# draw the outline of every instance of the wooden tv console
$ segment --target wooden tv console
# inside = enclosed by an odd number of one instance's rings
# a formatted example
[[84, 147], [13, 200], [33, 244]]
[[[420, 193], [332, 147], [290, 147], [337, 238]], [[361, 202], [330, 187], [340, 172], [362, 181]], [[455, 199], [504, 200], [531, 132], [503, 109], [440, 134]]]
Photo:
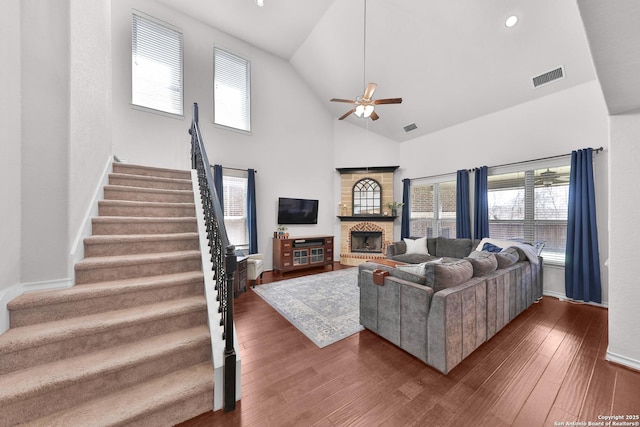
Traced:
[[282, 239], [273, 237], [273, 270], [282, 273], [290, 271], [314, 267], [329, 265], [333, 268], [333, 246], [334, 236], [307, 236], [303, 237], [288, 238]]

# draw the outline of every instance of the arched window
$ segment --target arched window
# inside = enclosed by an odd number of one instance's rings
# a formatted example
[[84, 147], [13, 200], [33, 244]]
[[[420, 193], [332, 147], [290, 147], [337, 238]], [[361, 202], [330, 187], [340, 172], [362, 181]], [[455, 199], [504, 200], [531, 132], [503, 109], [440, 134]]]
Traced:
[[376, 181], [370, 178], [365, 178], [355, 183], [353, 190], [353, 215], [381, 215], [382, 191], [380, 184]]

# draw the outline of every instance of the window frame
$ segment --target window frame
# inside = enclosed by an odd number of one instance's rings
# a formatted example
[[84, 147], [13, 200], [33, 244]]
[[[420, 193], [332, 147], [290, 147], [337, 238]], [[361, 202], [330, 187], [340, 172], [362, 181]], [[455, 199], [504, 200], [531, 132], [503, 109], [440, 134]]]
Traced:
[[[506, 224], [521, 225], [523, 229], [523, 238], [527, 243], [535, 244], [535, 238], [536, 228], [543, 225], [556, 226], [567, 226], [568, 216], [563, 219], [536, 219], [535, 214], [536, 206], [535, 189], [540, 187], [535, 186], [535, 171], [549, 168], [570, 167], [570, 158], [564, 157], [559, 157], [561, 158], [519, 163], [513, 165], [493, 167], [489, 168], [488, 172], [489, 180], [492, 176], [520, 172], [524, 173], [524, 211], [522, 220], [499, 220], [489, 219], [489, 226], [491, 230], [491, 224]], [[555, 252], [551, 254], [546, 245], [542, 250], [541, 256], [543, 257], [547, 265], [565, 266], [565, 256]], [[527, 171], [532, 171], [531, 177], [527, 178]], [[568, 193], [569, 182], [567, 179], [566, 184]]]
[[[158, 114], [178, 119], [184, 119], [184, 35], [182, 29], [138, 10], [132, 8], [131, 17], [131, 82], [130, 103], [131, 107], [137, 110]], [[178, 90], [180, 112], [169, 111], [151, 103], [145, 103], [138, 99], [136, 95], [136, 63], [134, 59], [138, 51], [138, 45], [136, 41], [140, 36], [137, 26], [138, 20], [145, 21], [153, 26], [161, 27], [166, 31], [176, 33], [179, 41], [179, 47], [178, 51], [179, 57], [179, 92]], [[134, 30], [137, 35], [134, 37]]]
[[[224, 206], [225, 212], [223, 212], [225, 225], [227, 229], [227, 233], [229, 233], [228, 223], [242, 221], [244, 224], [244, 234], [246, 237], [246, 243], [239, 243], [232, 241], [231, 235], [229, 237], [230, 243], [234, 245], [237, 250], [244, 250], [248, 251], [250, 236], [249, 238], [247, 205], [248, 189], [248, 170], [243, 170], [223, 167], [223, 197], [225, 197], [225, 201]], [[231, 192], [227, 190], [228, 186], [228, 178], [238, 179], [239, 178], [244, 180], [244, 203], [242, 207], [244, 215], [242, 216], [235, 216], [227, 215], [227, 210], [231, 204], [227, 202], [226, 198], [231, 196]]]
[[[410, 199], [409, 203], [410, 215], [409, 221], [410, 223], [409, 229], [411, 237], [427, 237], [431, 238], [440, 237], [444, 229], [452, 230], [454, 234], [447, 237], [456, 238], [457, 202], [454, 195], [453, 199], [456, 204], [455, 216], [451, 217], [442, 217], [439, 210], [440, 202], [440, 184], [448, 184], [453, 183], [455, 189], [456, 181], [456, 174], [447, 174], [429, 178], [424, 178], [416, 179], [411, 181], [411, 187], [423, 185], [433, 185], [432, 205], [433, 207], [431, 213], [434, 216], [431, 218], [427, 217], [421, 218], [414, 216], [415, 213], [411, 206], [413, 206], [413, 191], [410, 190]], [[413, 221], [418, 219], [424, 219], [427, 221], [432, 221], [434, 226], [432, 236], [429, 236], [428, 229], [424, 236], [412, 233], [413, 227]], [[449, 227], [443, 227], [443, 222], [453, 222], [453, 228]]]
[[[250, 59], [242, 55], [236, 53], [219, 45], [214, 45], [213, 56], [213, 122], [214, 126], [223, 129], [239, 132], [245, 134], [252, 135], [252, 88], [251, 84], [252, 78], [251, 63]], [[246, 85], [244, 88], [246, 95], [246, 110], [245, 112], [247, 129], [244, 129], [226, 124], [222, 123], [218, 123], [216, 111], [216, 81], [217, 53], [218, 51], [222, 52], [226, 55], [243, 61], [246, 65], [245, 71], [246, 73]]]

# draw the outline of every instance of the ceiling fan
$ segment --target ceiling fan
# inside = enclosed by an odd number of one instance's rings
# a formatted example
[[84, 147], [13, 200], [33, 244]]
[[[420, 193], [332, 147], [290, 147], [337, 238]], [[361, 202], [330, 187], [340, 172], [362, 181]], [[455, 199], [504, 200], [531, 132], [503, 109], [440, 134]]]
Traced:
[[[329, 101], [336, 102], [340, 102], [354, 104], [353, 108], [339, 118], [339, 120], [343, 120], [353, 113], [358, 117], [363, 118], [370, 118], [375, 121], [379, 119], [379, 115], [374, 111], [375, 105], [388, 104], [398, 104], [402, 103], [402, 98], [392, 98], [373, 100], [372, 97], [377, 87], [377, 83], [369, 83], [366, 87], [363, 95], [358, 97], [354, 100], [341, 99], [337, 98], [333, 98]], [[364, 0], [363, 27], [363, 78], [366, 74], [366, 58], [367, 10], [367, 0]], [[362, 81], [366, 81], [364, 77]]]
[[359, 117], [370, 118], [375, 121], [379, 118], [379, 115], [374, 111], [375, 105], [388, 104], [398, 104], [402, 102], [402, 98], [391, 98], [372, 100], [373, 94], [377, 87], [377, 83], [369, 83], [365, 89], [364, 94], [358, 97], [354, 100], [350, 100], [337, 98], [333, 98], [329, 101], [336, 102], [341, 102], [354, 104], [354, 107], [338, 119], [341, 121], [353, 113]]
[[536, 184], [541, 184], [547, 187], [560, 182], [567, 182], [570, 177], [563, 174], [559, 174], [558, 172], [552, 171], [548, 168], [545, 172], [540, 173], [537, 180], [536, 179]]

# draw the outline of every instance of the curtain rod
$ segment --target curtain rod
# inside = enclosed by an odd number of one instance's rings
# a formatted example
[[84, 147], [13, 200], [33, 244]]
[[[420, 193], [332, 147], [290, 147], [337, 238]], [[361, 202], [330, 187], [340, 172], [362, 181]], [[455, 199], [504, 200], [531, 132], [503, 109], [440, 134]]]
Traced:
[[[565, 157], [569, 156], [573, 153], [564, 154], [539, 158], [517, 162], [505, 163], [505, 164], [490, 166], [491, 168], [508, 166], [526, 163], [537, 162], [537, 161], [548, 160]], [[602, 147], [592, 149], [595, 154], [605, 149]], [[469, 173], [470, 172], [474, 171], [479, 168], [468, 169]]]
[[[248, 169], [235, 168], [231, 167], [222, 166], [223, 169], [226, 169], [239, 171], [248, 172]], [[258, 171], [256, 170], [254, 170], [254, 173], [258, 173]]]
[[[514, 165], [533, 162], [544, 160], [549, 160], [569, 156], [572, 154], [570, 153], [566, 154], [551, 156], [545, 157], [517, 162], [513, 162], [499, 165], [489, 166], [492, 167], [501, 167]], [[453, 172], [451, 173], [445, 173], [427, 176], [412, 178], [410, 180], [424, 179], [429, 178], [435, 178], [443, 176], [453, 175], [457, 172]], [[593, 149], [593, 153], [597, 153], [601, 151], [605, 151], [603, 147]], [[467, 169], [468, 172], [472, 172], [479, 168], [473, 168], [471, 169]]]

